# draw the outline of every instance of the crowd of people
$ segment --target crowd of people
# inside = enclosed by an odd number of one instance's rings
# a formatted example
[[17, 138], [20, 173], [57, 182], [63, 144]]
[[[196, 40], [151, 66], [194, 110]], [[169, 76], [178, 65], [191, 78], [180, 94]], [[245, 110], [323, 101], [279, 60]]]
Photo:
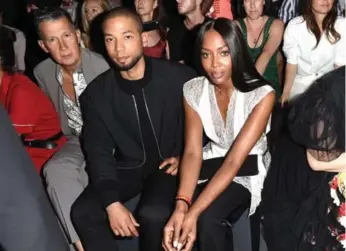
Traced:
[[[173, 1], [145, 0], [124, 1], [92, 0], [77, 1], [71, 0], [37, 1], [25, 4], [22, 19], [14, 20], [9, 14], [11, 3], [0, 2], [0, 103], [7, 112], [18, 137], [36, 169], [36, 175], [40, 178], [65, 239], [61, 235], [59, 226], [44, 235], [69, 245], [70, 250], [83, 251], [149, 251], [212, 251], [233, 251], [232, 227], [246, 211], [250, 218], [253, 243], [262, 235], [268, 250], [340, 251], [346, 248], [345, 112], [346, 22], [342, 0], [287, 0], [278, 1], [246, 0], [235, 2], [216, 0], [181, 0]], [[14, 250], [51, 250], [49, 241], [41, 240], [43, 248], [19, 249]], [[0, 227], [0, 245], [7, 250], [1, 234], [7, 230]], [[295, 5], [287, 17], [284, 8]], [[43, 207], [49, 212], [49, 207], [45, 200]], [[44, 231], [41, 223], [36, 231]], [[7, 155], [6, 166], [11, 165]], [[50, 214], [47, 225], [53, 220]], [[41, 210], [42, 219], [47, 218]]]

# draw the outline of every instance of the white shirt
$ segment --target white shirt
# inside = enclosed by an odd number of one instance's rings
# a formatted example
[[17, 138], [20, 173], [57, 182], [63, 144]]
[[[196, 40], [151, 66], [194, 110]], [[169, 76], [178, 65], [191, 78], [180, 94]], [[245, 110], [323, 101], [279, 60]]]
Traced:
[[[235, 90], [233, 92], [229, 103], [226, 120], [226, 124], [224, 123], [218, 108], [216, 99], [214, 86], [210, 83], [208, 79], [204, 77], [196, 77], [185, 84], [183, 89], [185, 99], [192, 109], [198, 113], [202, 122], [205, 133], [209, 139], [209, 143], [203, 148], [203, 160], [221, 157], [225, 157], [250, 114], [257, 104], [269, 93], [274, 89], [268, 85], [260, 87], [252, 91], [245, 93]], [[242, 185], [250, 191], [251, 195], [250, 215], [254, 213], [261, 200], [261, 192], [263, 184], [270, 162], [270, 155], [268, 151], [266, 135], [270, 129], [269, 121], [266, 130], [249, 153], [251, 155], [258, 155], [258, 164], [259, 174], [254, 176], [242, 177], [235, 177], [233, 181]]]
[[306, 22], [301, 15], [300, 17], [293, 18], [288, 24], [284, 34], [284, 41], [283, 50], [287, 59], [287, 63], [297, 65], [297, 74], [294, 81], [291, 92], [290, 97], [291, 98], [305, 91], [316, 79], [333, 70], [335, 65], [341, 66], [346, 64], [346, 19], [339, 17], [335, 23], [335, 29], [341, 36], [340, 40], [333, 44], [328, 41], [326, 34], [322, 34], [320, 41], [317, 47], [315, 48], [317, 41], [313, 33], [308, 30]]

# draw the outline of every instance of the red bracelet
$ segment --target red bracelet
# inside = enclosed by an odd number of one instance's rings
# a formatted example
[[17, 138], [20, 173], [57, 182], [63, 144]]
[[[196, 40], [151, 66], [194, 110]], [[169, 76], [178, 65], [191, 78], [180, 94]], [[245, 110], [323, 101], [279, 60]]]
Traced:
[[180, 200], [185, 202], [190, 207], [192, 204], [191, 200], [187, 197], [185, 196], [179, 195], [175, 197], [176, 201]]

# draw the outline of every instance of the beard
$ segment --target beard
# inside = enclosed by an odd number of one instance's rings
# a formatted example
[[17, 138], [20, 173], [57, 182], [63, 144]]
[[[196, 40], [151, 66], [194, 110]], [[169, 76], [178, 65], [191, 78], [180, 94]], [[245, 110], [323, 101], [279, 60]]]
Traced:
[[143, 52], [142, 50], [139, 54], [134, 57], [133, 58], [129, 63], [125, 65], [121, 65], [117, 63], [112, 59], [111, 58], [111, 62], [113, 67], [114, 68], [119, 71], [127, 71], [132, 69], [139, 61], [143, 56]]

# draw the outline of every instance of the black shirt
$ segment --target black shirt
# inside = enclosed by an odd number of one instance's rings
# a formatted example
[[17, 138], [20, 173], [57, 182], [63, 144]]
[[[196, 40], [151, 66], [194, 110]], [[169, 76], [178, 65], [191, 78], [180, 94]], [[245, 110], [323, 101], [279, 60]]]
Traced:
[[153, 125], [150, 117], [150, 111], [147, 104], [145, 94], [144, 87], [148, 85], [151, 80], [151, 74], [152, 70], [150, 61], [146, 60], [146, 66], [144, 76], [142, 79], [136, 80], [129, 80], [122, 78], [119, 72], [117, 74], [117, 81], [121, 81], [123, 85], [126, 85], [127, 93], [132, 95], [134, 97], [136, 106], [135, 106], [139, 121], [139, 127], [142, 141], [144, 149], [145, 159], [145, 163], [142, 169], [143, 171], [144, 178], [153, 171], [159, 167], [161, 161], [160, 152], [159, 154], [158, 144], [155, 133], [153, 129]]
[[196, 26], [191, 30], [187, 29], [184, 22], [185, 18], [184, 16], [180, 16], [172, 21], [167, 37], [169, 45], [170, 55], [170, 59], [176, 61], [184, 61], [188, 65], [196, 69], [196, 56], [195, 46], [196, 40], [199, 30], [203, 24], [211, 20], [209, 17], [205, 17], [204, 22]]

